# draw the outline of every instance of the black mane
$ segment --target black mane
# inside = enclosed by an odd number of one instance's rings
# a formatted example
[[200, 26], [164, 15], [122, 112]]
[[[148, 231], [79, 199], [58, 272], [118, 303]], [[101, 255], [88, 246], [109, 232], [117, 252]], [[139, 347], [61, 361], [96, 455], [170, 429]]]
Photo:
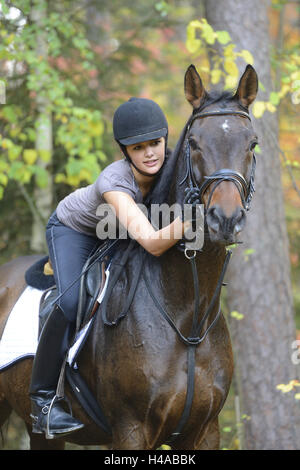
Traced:
[[205, 100], [200, 106], [200, 107], [193, 110], [193, 115], [198, 113], [202, 111], [208, 106], [214, 104], [220, 104], [220, 108], [225, 108], [233, 102], [237, 103], [242, 110], [247, 112], [248, 110], [246, 107], [242, 106], [240, 102], [236, 99], [236, 95], [235, 91], [230, 90], [222, 91], [215, 90], [208, 93], [207, 94]]

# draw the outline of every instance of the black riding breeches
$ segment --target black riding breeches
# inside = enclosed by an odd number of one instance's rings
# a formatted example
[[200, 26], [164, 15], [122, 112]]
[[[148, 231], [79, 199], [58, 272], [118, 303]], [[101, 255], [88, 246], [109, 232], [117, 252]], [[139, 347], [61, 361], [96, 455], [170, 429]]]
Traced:
[[[81, 274], [83, 267], [89, 257], [98, 247], [102, 242], [96, 237], [79, 232], [61, 223], [57, 217], [55, 210], [49, 219], [46, 229], [46, 237], [55, 280], [59, 295]], [[79, 292], [80, 279], [58, 299], [57, 303], [63, 311], [67, 319], [71, 322], [75, 322], [76, 320]]]

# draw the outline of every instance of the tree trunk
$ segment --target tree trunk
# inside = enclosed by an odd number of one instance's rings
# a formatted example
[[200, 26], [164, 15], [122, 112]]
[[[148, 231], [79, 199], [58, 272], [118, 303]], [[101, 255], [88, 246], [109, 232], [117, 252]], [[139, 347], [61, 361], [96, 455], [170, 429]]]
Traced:
[[[254, 126], [258, 134], [262, 153], [257, 155], [256, 190], [246, 228], [241, 237], [244, 243], [235, 249], [228, 271], [228, 303], [230, 312], [235, 310], [245, 315], [242, 320], [230, 319], [230, 329], [233, 342], [241, 405], [241, 414], [247, 415], [244, 425], [244, 449], [299, 449], [299, 432], [300, 410], [294, 397], [295, 391], [284, 394], [275, 387], [280, 383], [288, 384], [292, 379], [297, 379], [297, 372], [291, 358], [293, 352], [292, 344], [296, 337], [293, 311], [287, 234], [281, 180], [281, 170], [277, 144], [278, 134], [277, 115], [266, 112], [261, 119], [254, 121]], [[253, 0], [249, 2], [236, 2], [236, 0], [206, 0], [206, 18], [215, 30], [227, 30], [238, 50], [247, 49], [252, 53], [255, 61], [254, 66], [266, 91], [259, 91], [258, 100], [267, 100], [272, 87], [270, 64], [270, 42], [268, 30], [268, 9], [270, 2], [266, 0]], [[251, 255], [245, 256], [248, 249], [254, 250]], [[240, 71], [244, 70], [245, 64], [239, 64]]]
[[[51, 213], [53, 192], [52, 188], [53, 184], [51, 175], [49, 173], [47, 186], [42, 188], [36, 187], [34, 191], [34, 200], [36, 208], [32, 229], [31, 246], [32, 250], [39, 253], [44, 252], [47, 248], [45, 236], [45, 222]], [[35, 148], [40, 156], [40, 152], [52, 156], [52, 114], [49, 108], [49, 101], [47, 97], [38, 94], [36, 100], [38, 115], [36, 126], [36, 139]], [[48, 51], [46, 34], [42, 22], [47, 13], [46, 9], [47, 5], [47, 1], [41, 2], [34, 2], [34, 4], [31, 15], [31, 19], [36, 23], [39, 29], [37, 36], [36, 50], [37, 56], [42, 58], [47, 61]], [[45, 168], [50, 164], [39, 157], [36, 163], [41, 167]], [[43, 75], [39, 78], [43, 81]]]

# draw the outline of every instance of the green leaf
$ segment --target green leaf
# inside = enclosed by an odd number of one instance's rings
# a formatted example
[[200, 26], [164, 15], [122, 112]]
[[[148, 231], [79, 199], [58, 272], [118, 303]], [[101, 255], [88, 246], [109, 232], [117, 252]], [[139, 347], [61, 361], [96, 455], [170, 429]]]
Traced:
[[4, 186], [6, 186], [8, 182], [8, 178], [6, 174], [4, 173], [0, 173], [0, 183]]
[[8, 149], [8, 157], [10, 161], [13, 161], [17, 159], [21, 153], [23, 147], [15, 145]]
[[270, 95], [269, 99], [272, 105], [277, 106], [280, 102], [280, 98], [278, 94], [279, 93], [273, 92], [271, 92]]
[[232, 428], [228, 426], [223, 428], [223, 432], [228, 433], [232, 431]]
[[44, 188], [47, 187], [48, 183], [48, 175], [47, 171], [43, 168], [38, 166], [35, 166], [34, 172], [36, 176], [36, 180], [37, 184], [40, 188]]

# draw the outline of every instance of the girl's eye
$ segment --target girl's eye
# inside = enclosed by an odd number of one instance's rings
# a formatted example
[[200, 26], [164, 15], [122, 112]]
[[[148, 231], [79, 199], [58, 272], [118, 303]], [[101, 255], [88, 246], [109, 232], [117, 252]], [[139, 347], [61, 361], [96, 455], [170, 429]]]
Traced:
[[161, 142], [161, 140], [157, 140], [151, 143], [153, 144], [151, 145], [155, 146], [159, 145]]

